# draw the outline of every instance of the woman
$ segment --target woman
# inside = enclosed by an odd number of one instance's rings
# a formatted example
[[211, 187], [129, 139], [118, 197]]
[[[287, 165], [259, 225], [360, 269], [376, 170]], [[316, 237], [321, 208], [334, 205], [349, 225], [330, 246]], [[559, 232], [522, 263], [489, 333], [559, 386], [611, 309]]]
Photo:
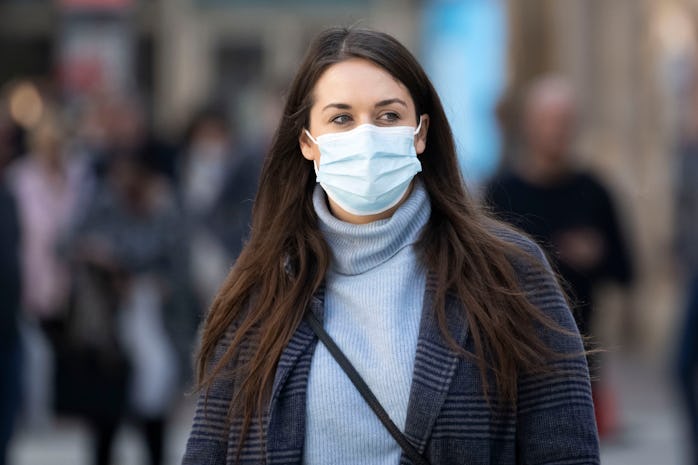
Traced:
[[[414, 57], [391, 36], [373, 31], [340, 28], [325, 31], [315, 40], [292, 84], [279, 128], [265, 163], [254, 208], [251, 237], [216, 298], [204, 324], [202, 346], [198, 359], [200, 398], [183, 464], [283, 463], [312, 464], [422, 463], [441, 464], [599, 464], [598, 447], [587, 369], [581, 342], [566, 302], [538, 246], [483, 215], [467, 196], [458, 168], [452, 134], [435, 90]], [[358, 373], [399, 431], [391, 433], [359, 392], [316, 334], [318, 320]]]
[[24, 366], [27, 379], [25, 392], [25, 414], [34, 424], [49, 424], [54, 383], [51, 377], [54, 357], [60, 349], [59, 335], [68, 309], [72, 277], [68, 261], [59, 253], [62, 242], [79, 213], [82, 194], [82, 186], [87, 177], [84, 163], [68, 148], [66, 130], [61, 123], [60, 115], [47, 111], [29, 133], [29, 152], [8, 166], [6, 177], [9, 189], [15, 198], [21, 234], [19, 251], [21, 280], [24, 285], [21, 290], [21, 303], [25, 335], [27, 341]]
[[10, 165], [8, 173], [11, 188], [17, 199], [21, 225], [24, 232], [21, 254], [23, 281], [33, 285], [24, 287], [22, 299], [24, 310], [39, 321], [48, 332], [50, 337], [67, 306], [70, 288], [70, 274], [67, 263], [55, 252], [70, 227], [79, 207], [80, 183], [85, 179], [85, 168], [82, 162], [72, 156], [66, 148], [65, 132], [57, 116], [49, 115], [41, 120], [31, 133], [31, 153]]

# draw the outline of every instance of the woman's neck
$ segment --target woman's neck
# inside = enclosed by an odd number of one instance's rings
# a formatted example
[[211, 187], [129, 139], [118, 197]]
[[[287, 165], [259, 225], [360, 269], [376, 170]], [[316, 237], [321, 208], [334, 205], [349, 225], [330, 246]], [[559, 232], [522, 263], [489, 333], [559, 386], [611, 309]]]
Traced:
[[391, 215], [368, 223], [352, 223], [338, 218], [331, 210], [328, 204], [327, 196], [321, 186], [316, 186], [313, 201], [320, 228], [326, 241], [332, 252], [332, 269], [340, 274], [349, 275], [361, 274], [382, 264], [391, 258], [402, 249], [417, 242], [430, 216], [431, 210], [428, 194], [423, 184], [417, 179], [408, 193]]

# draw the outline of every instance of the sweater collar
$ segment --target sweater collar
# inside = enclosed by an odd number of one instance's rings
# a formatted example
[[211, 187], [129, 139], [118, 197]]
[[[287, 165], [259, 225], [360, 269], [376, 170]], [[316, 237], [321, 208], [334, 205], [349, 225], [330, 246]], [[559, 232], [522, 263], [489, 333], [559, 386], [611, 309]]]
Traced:
[[420, 178], [415, 178], [411, 194], [389, 218], [362, 225], [354, 224], [342, 221], [333, 216], [329, 209], [325, 192], [319, 184], [316, 186], [313, 197], [314, 208], [318, 217], [319, 226], [332, 252], [331, 270], [344, 275], [357, 275], [379, 266], [397, 254], [400, 250], [417, 242], [422, 231], [430, 216], [431, 208], [428, 194]]

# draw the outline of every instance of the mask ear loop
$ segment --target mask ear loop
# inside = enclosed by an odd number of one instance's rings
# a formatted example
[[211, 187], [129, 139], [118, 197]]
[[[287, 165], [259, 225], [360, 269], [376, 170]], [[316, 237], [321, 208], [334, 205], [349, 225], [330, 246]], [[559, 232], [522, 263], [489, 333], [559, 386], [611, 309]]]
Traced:
[[[304, 131], [306, 134], [310, 139], [313, 142], [317, 145], [318, 145], [318, 143], [317, 141], [311, 134], [307, 129], [304, 129]], [[420, 123], [421, 125], [421, 120]]]
[[[307, 129], [304, 129], [304, 131], [311, 141], [318, 145], [318, 144], [317, 140], [313, 137]], [[319, 173], [318, 167], [317, 166], [315, 160], [313, 160], [313, 166], [316, 176], [317, 177]]]
[[414, 131], [414, 135], [418, 135], [420, 131], [423, 119], [420, 115], [419, 122], [419, 124], [418, 125]]

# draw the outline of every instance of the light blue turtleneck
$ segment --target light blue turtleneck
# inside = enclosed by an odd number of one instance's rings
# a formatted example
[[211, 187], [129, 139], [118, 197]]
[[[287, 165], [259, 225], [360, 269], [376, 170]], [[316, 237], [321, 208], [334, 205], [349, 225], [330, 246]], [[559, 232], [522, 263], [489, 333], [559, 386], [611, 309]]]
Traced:
[[[343, 222], [334, 217], [328, 209], [326, 196], [320, 185], [316, 187], [313, 200], [320, 227], [333, 255], [325, 284], [324, 327], [353, 364], [396, 424], [403, 429], [406, 417], [426, 281], [426, 268], [418, 258], [414, 246], [431, 213], [428, 195], [420, 180], [416, 179], [411, 194], [390, 218], [363, 225]], [[318, 343], [312, 361], [308, 384], [304, 465], [398, 465], [402, 450], [385, 429], [342, 370], [322, 344]]]

